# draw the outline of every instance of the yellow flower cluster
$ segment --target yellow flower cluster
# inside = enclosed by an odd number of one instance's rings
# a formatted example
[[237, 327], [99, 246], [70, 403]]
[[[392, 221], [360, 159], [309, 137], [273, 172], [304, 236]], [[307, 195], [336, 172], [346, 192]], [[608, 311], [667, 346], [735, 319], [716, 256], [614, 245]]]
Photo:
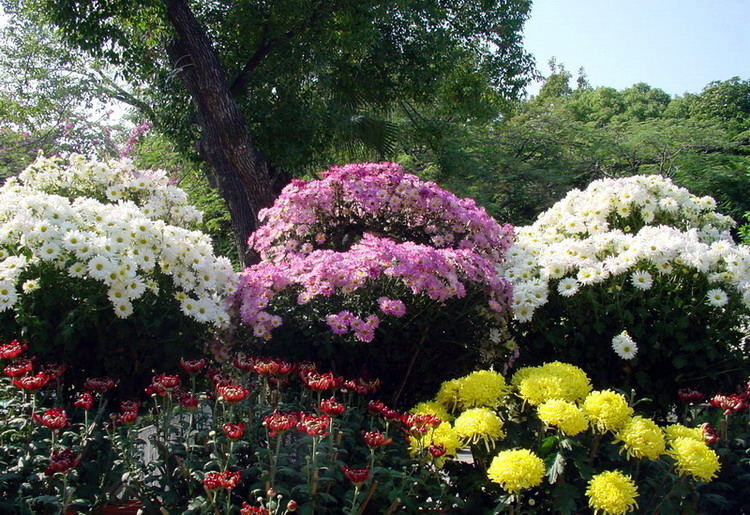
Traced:
[[679, 474], [685, 476], [690, 476], [698, 480], [707, 482], [712, 480], [716, 475], [720, 467], [718, 455], [703, 442], [687, 437], [679, 437], [670, 442], [670, 448], [667, 454], [673, 458], [676, 462], [675, 466]]
[[472, 408], [465, 411], [458, 416], [454, 423], [454, 428], [457, 434], [465, 444], [475, 444], [481, 441], [485, 443], [488, 448], [493, 445], [495, 441], [504, 437], [503, 424], [502, 420], [491, 410], [487, 408]]
[[545, 402], [538, 406], [537, 411], [539, 417], [546, 425], [556, 427], [565, 434], [569, 436], [573, 436], [585, 431], [588, 427], [588, 420], [584, 412], [575, 404], [571, 402], [559, 399], [553, 399]]
[[449, 380], [442, 383], [435, 399], [439, 403], [443, 405], [448, 411], [452, 412], [456, 410], [458, 406], [459, 392], [462, 383], [457, 378], [452, 380]]
[[461, 408], [490, 407], [496, 407], [500, 405], [508, 389], [505, 379], [500, 373], [489, 370], [479, 370], [457, 380], [459, 384], [458, 397], [458, 402]]
[[622, 442], [627, 452], [628, 456], [638, 458], [658, 459], [664, 453], [665, 447], [665, 442], [664, 435], [660, 427], [650, 419], [639, 416], [635, 416], [628, 421], [616, 434], [616, 441]]
[[443, 421], [449, 422], [454, 418], [446, 409], [443, 404], [436, 401], [425, 401], [418, 404], [408, 411], [415, 414], [426, 414], [435, 415]]
[[694, 428], [689, 428], [681, 424], [674, 424], [666, 427], [664, 430], [666, 434], [667, 441], [671, 443], [674, 440], [681, 437], [689, 438], [700, 442], [704, 442], [704, 437], [702, 429], [700, 427]]
[[619, 515], [627, 513], [637, 507], [636, 498], [638, 494], [637, 488], [631, 477], [619, 471], [606, 471], [592, 477], [585, 493], [588, 498], [588, 504], [594, 511], [601, 511], [608, 515]]
[[585, 397], [591, 390], [590, 380], [580, 368], [566, 363], [556, 362], [550, 362], [537, 367], [527, 367], [517, 370], [512, 379], [512, 384], [517, 390], [519, 396], [531, 404], [536, 406], [552, 399], [560, 399], [575, 402]]
[[583, 409], [593, 427], [600, 432], [617, 431], [625, 425], [633, 414], [633, 409], [629, 406], [625, 396], [607, 389], [601, 391], [593, 391], [587, 396], [583, 403]]
[[526, 449], [502, 451], [493, 459], [487, 471], [488, 476], [491, 481], [498, 484], [507, 491], [514, 494], [522, 490], [538, 486], [542, 481], [545, 474], [545, 467], [543, 461], [533, 453]]

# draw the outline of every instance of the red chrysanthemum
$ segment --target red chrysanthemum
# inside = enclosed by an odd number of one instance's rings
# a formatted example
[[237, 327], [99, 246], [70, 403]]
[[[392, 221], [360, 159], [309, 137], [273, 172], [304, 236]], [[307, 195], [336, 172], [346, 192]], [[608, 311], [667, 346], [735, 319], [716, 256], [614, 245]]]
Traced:
[[268, 509], [261, 507], [250, 506], [247, 502], [244, 502], [241, 508], [240, 513], [242, 515], [249, 515], [256, 514], [265, 515], [269, 515], [270, 513]]
[[187, 374], [191, 375], [195, 375], [201, 371], [207, 364], [207, 359], [187, 360], [181, 357], [179, 363], [181, 367]]
[[238, 424], [230, 423], [226, 423], [222, 425], [222, 431], [229, 439], [234, 440], [238, 440], [243, 436], [245, 431], [245, 427], [243, 422], [239, 422]]
[[390, 444], [393, 440], [391, 438], [387, 438], [385, 434], [381, 432], [377, 431], [363, 431], [363, 438], [367, 446], [371, 448], [380, 447]]
[[86, 392], [82, 392], [77, 395], [77, 399], [73, 402], [74, 406], [86, 410], [90, 410], [94, 403], [94, 398], [90, 393]]
[[710, 400], [710, 404], [715, 407], [724, 410], [724, 414], [727, 415], [740, 411], [747, 407], [745, 395], [735, 394], [729, 395], [717, 394]]
[[270, 437], [276, 436], [283, 433], [288, 430], [296, 427], [299, 420], [299, 415], [296, 413], [283, 413], [275, 410], [272, 414], [264, 417], [263, 424], [268, 428]]
[[365, 482], [368, 478], [370, 474], [370, 468], [358, 469], [354, 469], [347, 466], [342, 466], [342, 468], [344, 475], [352, 484], [356, 485], [360, 485]]
[[42, 372], [34, 375], [13, 378], [12, 384], [19, 388], [33, 392], [38, 391], [49, 383], [50, 377], [46, 374]]
[[110, 390], [114, 389], [118, 383], [110, 377], [98, 377], [96, 378], [90, 378], [85, 381], [84, 385], [84, 389], [90, 392], [105, 393]]
[[321, 400], [320, 407], [320, 411], [332, 417], [340, 416], [346, 409], [345, 405], [336, 401], [336, 400], [333, 396], [329, 399], [325, 399]]
[[80, 462], [80, 456], [75, 456], [71, 448], [68, 448], [61, 451], [53, 451], [50, 459], [50, 463], [45, 471], [45, 475], [50, 476], [56, 473], [64, 473], [75, 467]]
[[16, 339], [8, 343], [0, 345], [0, 359], [13, 359], [25, 352], [29, 347], [25, 344], [21, 344]]
[[682, 388], [678, 390], [678, 397], [680, 401], [686, 404], [696, 404], [704, 401], [705, 395], [699, 391], [689, 388]]
[[331, 418], [327, 415], [301, 414], [301, 415], [296, 427], [298, 431], [302, 432], [310, 436], [323, 436], [327, 435], [330, 428]]
[[232, 472], [230, 471], [225, 471], [221, 472], [207, 472], [204, 477], [203, 482], [204, 486], [209, 490], [214, 490], [220, 488], [224, 488], [228, 490], [234, 489], [238, 484], [241, 478], [241, 471]]
[[8, 365], [3, 369], [3, 373], [7, 376], [12, 377], [19, 377], [25, 375], [29, 373], [33, 370], [33, 364], [31, 359], [19, 359]]
[[239, 402], [245, 399], [249, 394], [249, 390], [238, 384], [228, 384], [224, 385], [218, 385], [216, 388], [216, 392], [218, 397], [226, 402], [233, 403]]
[[51, 408], [44, 411], [41, 415], [36, 413], [32, 414], [32, 419], [39, 424], [50, 429], [57, 430], [63, 429], [69, 425], [68, 422], [67, 415], [64, 409], [60, 408]]
[[332, 372], [321, 374], [314, 372], [308, 372], [301, 377], [305, 385], [310, 389], [314, 391], [324, 391], [338, 388], [343, 383], [343, 378], [337, 377]]
[[253, 371], [254, 366], [257, 358], [240, 354], [233, 359], [232, 364], [240, 370], [245, 371]]

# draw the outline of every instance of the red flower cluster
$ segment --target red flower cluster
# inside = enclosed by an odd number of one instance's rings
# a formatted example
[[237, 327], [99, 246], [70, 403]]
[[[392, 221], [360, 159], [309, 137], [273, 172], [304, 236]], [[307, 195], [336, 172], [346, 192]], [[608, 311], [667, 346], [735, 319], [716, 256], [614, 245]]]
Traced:
[[50, 377], [46, 374], [42, 372], [34, 375], [13, 378], [12, 384], [21, 389], [27, 390], [32, 392], [36, 392], [48, 384]]
[[381, 384], [379, 379], [376, 379], [368, 381], [361, 378], [358, 379], [346, 380], [343, 384], [342, 390], [353, 392], [359, 395], [365, 396], [373, 394], [379, 389]]
[[207, 364], [207, 359], [190, 360], [186, 360], [181, 357], [179, 363], [181, 367], [187, 374], [191, 375], [195, 375], [201, 371]]
[[76, 399], [73, 404], [74, 406], [85, 410], [90, 410], [94, 403], [94, 398], [89, 392], [83, 392], [78, 394]]
[[226, 423], [222, 425], [222, 430], [225, 435], [231, 440], [238, 440], [243, 436], [245, 431], [245, 427], [243, 422], [239, 422], [238, 424], [230, 423]]
[[367, 446], [371, 448], [381, 447], [389, 444], [393, 441], [391, 438], [387, 438], [385, 434], [381, 432], [377, 431], [363, 431], [363, 438]]
[[193, 410], [197, 408], [199, 404], [199, 399], [194, 395], [188, 392], [179, 392], [177, 397], [178, 401], [182, 407], [189, 410]]
[[696, 404], [705, 401], [705, 395], [698, 391], [690, 388], [682, 388], [678, 390], [678, 397], [680, 401], [686, 404]]
[[305, 385], [310, 389], [314, 391], [324, 391], [338, 388], [343, 382], [343, 378], [336, 376], [331, 372], [321, 374], [312, 370], [304, 373], [300, 372], [300, 377]]
[[232, 361], [233, 366], [243, 371], [253, 371], [256, 360], [256, 358], [252, 356], [247, 356], [243, 354], [238, 354]]
[[181, 385], [181, 380], [179, 376], [162, 373], [153, 377], [150, 385], [145, 389], [145, 393], [150, 396], [154, 395], [165, 396], [177, 390]]
[[57, 430], [64, 429], [69, 425], [66, 412], [60, 408], [49, 408], [40, 415], [36, 413], [32, 414], [32, 419], [39, 424], [50, 429]]
[[50, 463], [45, 471], [45, 475], [50, 476], [56, 473], [63, 473], [75, 467], [80, 462], [80, 456], [75, 456], [73, 452], [70, 448], [68, 448], [61, 451], [53, 451], [50, 459]]
[[272, 359], [256, 358], [251, 369], [261, 376], [284, 376], [290, 374], [295, 371], [296, 367], [295, 365], [289, 362], [278, 359]]
[[3, 373], [7, 376], [12, 377], [18, 377], [23, 376], [29, 373], [33, 370], [33, 364], [31, 359], [19, 359], [8, 365], [3, 369]]
[[331, 417], [335, 417], [341, 415], [346, 409], [345, 405], [336, 401], [335, 396], [330, 398], [321, 400], [320, 407], [320, 411]]
[[401, 420], [404, 431], [417, 438], [426, 433], [432, 428], [439, 426], [442, 421], [439, 417], [431, 414], [417, 414], [407, 413], [402, 415]]
[[140, 409], [141, 403], [137, 401], [122, 401], [120, 404], [120, 414], [115, 414], [111, 415], [113, 421], [126, 425], [131, 425], [137, 420], [138, 414], [138, 410]]
[[0, 345], [0, 359], [13, 359], [25, 352], [29, 347], [25, 344], [20, 344], [16, 339], [8, 343]]
[[370, 474], [369, 468], [359, 469], [354, 469], [347, 466], [342, 466], [342, 468], [344, 475], [350, 482], [356, 486], [358, 486], [365, 482], [368, 478]]
[[244, 502], [240, 510], [240, 515], [251, 515], [253, 514], [268, 515], [270, 514], [269, 510], [263, 507], [257, 507], [249, 505], [247, 502]]
[[268, 428], [270, 437], [276, 436], [285, 432], [295, 427], [299, 421], [299, 415], [295, 413], [283, 413], [275, 410], [272, 414], [264, 417], [263, 424]]
[[249, 394], [249, 390], [238, 384], [218, 384], [216, 387], [216, 391], [217, 395], [220, 399], [230, 403], [235, 403], [244, 400]]
[[241, 478], [241, 471], [232, 472], [230, 471], [225, 471], [221, 472], [207, 472], [204, 477], [203, 482], [204, 485], [207, 490], [215, 490], [219, 488], [224, 488], [228, 490], [234, 489], [238, 484]]
[[322, 415], [306, 414], [303, 413], [299, 415], [299, 420], [296, 426], [297, 430], [310, 436], [324, 436], [328, 434], [330, 427], [331, 418], [327, 415]]
[[747, 401], [746, 395], [740, 394], [735, 394], [729, 395], [717, 394], [710, 400], [710, 404], [715, 407], [724, 410], [724, 415], [729, 415], [747, 408], [746, 400]]
[[90, 378], [85, 381], [84, 386], [84, 390], [91, 392], [96, 392], [102, 394], [115, 388], [118, 383], [111, 378], [107, 377], [99, 377], [95, 378]]
[[382, 401], [377, 400], [373, 400], [368, 403], [368, 412], [373, 415], [380, 415], [385, 419], [389, 421], [401, 421], [402, 414], [396, 410], [392, 409], [385, 405]]

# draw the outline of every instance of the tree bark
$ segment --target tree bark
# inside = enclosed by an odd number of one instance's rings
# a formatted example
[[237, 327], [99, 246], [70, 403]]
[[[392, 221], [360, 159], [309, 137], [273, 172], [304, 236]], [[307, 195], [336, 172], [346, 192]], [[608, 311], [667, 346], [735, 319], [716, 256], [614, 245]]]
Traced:
[[167, 46], [167, 52], [174, 68], [178, 71], [184, 85], [190, 94], [197, 111], [197, 120], [202, 130], [202, 138], [199, 145], [202, 155], [216, 173], [220, 192], [228, 205], [241, 262], [247, 266], [257, 259], [248, 248], [247, 242], [250, 235], [258, 226], [258, 210], [271, 204], [274, 198], [269, 173], [269, 164], [254, 146], [245, 119], [235, 101], [217, 55], [207, 34], [190, 9], [185, 0], [166, 0], [167, 16], [177, 35], [177, 39]]

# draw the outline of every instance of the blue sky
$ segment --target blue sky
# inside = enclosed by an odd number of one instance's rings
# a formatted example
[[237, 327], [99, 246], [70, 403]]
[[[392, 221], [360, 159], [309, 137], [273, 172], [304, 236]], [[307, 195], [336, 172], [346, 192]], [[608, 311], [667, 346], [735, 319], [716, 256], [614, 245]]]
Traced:
[[[609, 86], [621, 89], [638, 82], [645, 82], [674, 95], [699, 92], [711, 80], [725, 80], [735, 76], [750, 78], [750, 0], [535, 0], [524, 32], [526, 49], [534, 55], [538, 67], [543, 74], [548, 74], [547, 61], [553, 56], [575, 75], [579, 67], [584, 67], [592, 86]], [[529, 90], [532, 94], [538, 91], [539, 85], [534, 85]]]

